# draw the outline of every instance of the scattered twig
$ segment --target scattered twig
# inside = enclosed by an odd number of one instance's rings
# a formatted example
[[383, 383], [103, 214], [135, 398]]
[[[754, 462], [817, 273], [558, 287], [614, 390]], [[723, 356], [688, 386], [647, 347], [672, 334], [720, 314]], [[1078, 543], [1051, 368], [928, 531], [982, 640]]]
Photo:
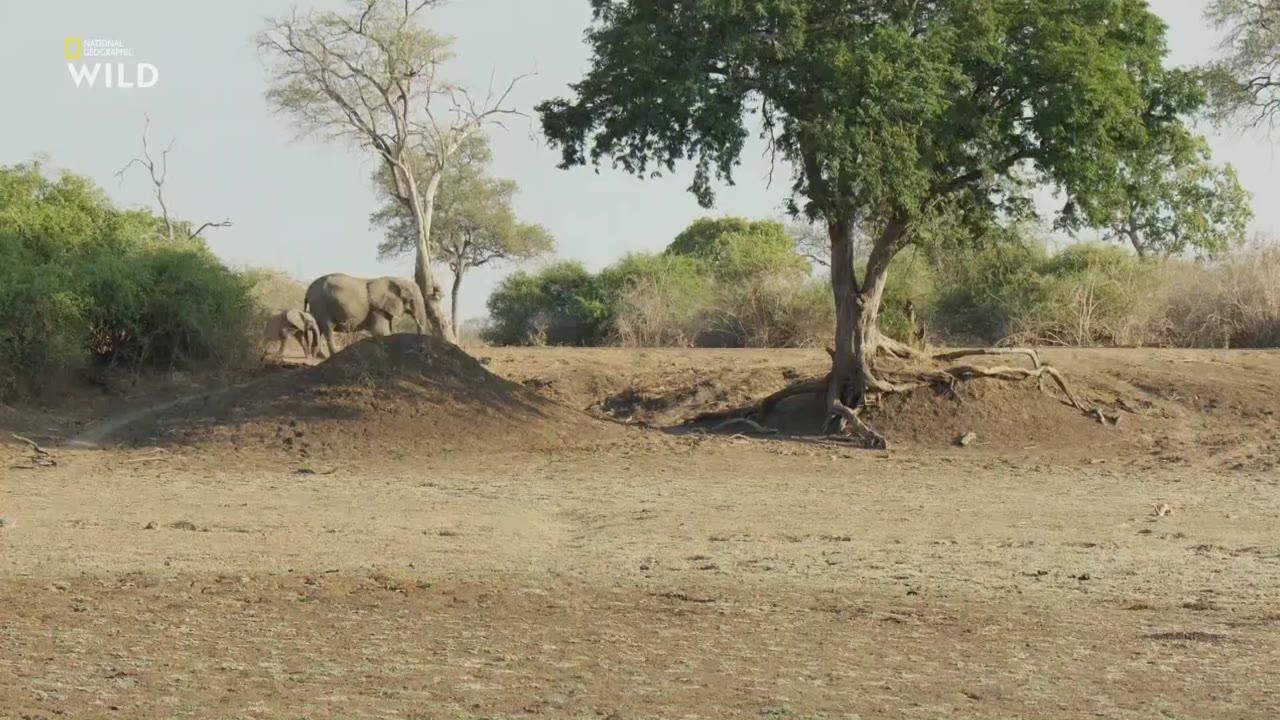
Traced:
[[124, 463], [129, 464], [141, 463], [158, 461], [166, 459], [165, 457], [157, 455], [152, 455], [148, 456], [140, 457], [125, 460]]
[[304, 475], [331, 475], [336, 473], [336, 468], [329, 468], [322, 470], [317, 470], [307, 467], [303, 467], [295, 470], [295, 474]]

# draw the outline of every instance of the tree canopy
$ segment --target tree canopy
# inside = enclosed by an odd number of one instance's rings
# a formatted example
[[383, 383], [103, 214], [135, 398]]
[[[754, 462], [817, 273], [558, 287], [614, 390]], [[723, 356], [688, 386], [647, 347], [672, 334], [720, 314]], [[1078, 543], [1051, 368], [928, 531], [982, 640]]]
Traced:
[[1072, 231], [1084, 226], [1101, 228], [1106, 239], [1128, 244], [1142, 257], [1191, 253], [1206, 257], [1219, 255], [1245, 240], [1248, 225], [1253, 216], [1249, 193], [1242, 188], [1233, 167], [1213, 165], [1207, 141], [1181, 126], [1170, 126], [1147, 136], [1127, 155], [1119, 170], [1118, 183], [1112, 192], [1083, 198], [1077, 203], [1069, 204], [1058, 225]]
[[1280, 110], [1280, 3], [1275, 0], [1212, 0], [1206, 11], [1206, 18], [1225, 33], [1219, 58], [1206, 67], [1206, 81], [1215, 115], [1219, 121], [1239, 116], [1249, 124], [1271, 122]]
[[562, 149], [562, 166], [609, 159], [635, 174], [672, 169], [684, 159], [695, 164], [693, 190], [706, 205], [713, 201], [712, 180], [730, 180], [756, 115], [768, 144], [792, 165], [796, 208], [814, 219], [858, 218], [883, 212], [918, 214], [937, 198], [979, 185], [990, 191], [990, 178], [1024, 167], [1075, 195], [1103, 190], [1114, 180], [1124, 146], [1154, 125], [1174, 121], [1197, 103], [1181, 72], [1164, 69], [1164, 25], [1141, 0], [1034, 0], [1030, 2], [882, 0], [744, 0], [733, 4], [712, 0], [593, 0], [595, 22], [587, 36], [595, 55], [589, 74], [572, 88], [577, 98], [552, 100], [538, 106], [547, 136]]
[[[544, 226], [519, 221], [512, 203], [519, 188], [514, 181], [490, 177], [491, 150], [484, 135], [472, 135], [463, 142], [455, 159], [441, 175], [430, 239], [432, 255], [448, 266], [453, 277], [451, 310], [453, 325], [458, 323], [458, 291], [466, 271], [496, 262], [528, 260], [554, 252], [554, 238]], [[391, 172], [384, 167], [375, 172], [375, 185], [384, 203], [371, 217], [372, 223], [386, 230], [386, 238], [379, 246], [379, 255], [385, 259], [413, 251], [416, 246], [416, 232], [411, 211], [396, 199]], [[424, 185], [429, 171], [427, 158], [411, 154], [409, 166]]]

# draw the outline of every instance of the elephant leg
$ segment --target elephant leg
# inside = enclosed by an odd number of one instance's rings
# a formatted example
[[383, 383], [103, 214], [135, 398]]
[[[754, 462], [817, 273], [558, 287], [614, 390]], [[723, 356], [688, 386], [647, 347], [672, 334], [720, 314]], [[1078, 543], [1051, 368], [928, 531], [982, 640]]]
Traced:
[[392, 320], [383, 316], [379, 315], [369, 323], [369, 332], [375, 337], [384, 337], [392, 334]]
[[328, 351], [328, 356], [331, 357], [335, 354], [335, 350], [333, 342], [332, 327], [326, 323], [322, 328], [321, 332], [322, 332]]
[[285, 354], [286, 344], [286, 337], [282, 335], [278, 340], [279, 348], [278, 346], [277, 355], [281, 358], [283, 358]]

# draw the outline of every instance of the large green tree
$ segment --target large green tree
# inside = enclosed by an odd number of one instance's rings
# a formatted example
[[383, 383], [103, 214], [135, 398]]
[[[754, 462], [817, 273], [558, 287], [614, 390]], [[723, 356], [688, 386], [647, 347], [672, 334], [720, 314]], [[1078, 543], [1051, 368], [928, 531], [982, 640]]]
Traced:
[[1181, 127], [1173, 127], [1151, 136], [1131, 153], [1119, 170], [1119, 182], [1114, 192], [1087, 199], [1082, 205], [1070, 203], [1059, 224], [1073, 231], [1083, 225], [1101, 229], [1105, 239], [1130, 245], [1141, 258], [1191, 253], [1204, 258], [1218, 256], [1245, 240], [1248, 226], [1253, 217], [1249, 193], [1242, 187], [1231, 165], [1218, 166], [1213, 163], [1206, 140]]
[[[713, 202], [713, 180], [728, 181], [758, 117], [764, 140], [793, 167], [792, 211], [825, 224], [829, 238], [831, 282], [837, 313], [834, 359], [827, 395], [829, 413], [842, 423], [858, 422], [856, 410], [870, 394], [897, 389], [875, 373], [871, 359], [882, 340], [876, 324], [890, 261], [938, 207], [965, 206], [972, 215], [994, 217], [1007, 210], [1025, 211], [1032, 186], [1047, 182], [1073, 200], [1115, 190], [1124, 153], [1163, 125], [1174, 124], [1198, 102], [1178, 73], [1164, 69], [1164, 26], [1143, 0], [592, 0], [595, 19], [586, 36], [593, 52], [590, 70], [567, 97], [539, 105], [545, 135], [562, 150], [563, 167], [608, 160], [631, 172], [648, 175], [690, 160], [695, 170], [691, 189], [705, 205]], [[852, 233], [869, 218], [881, 221], [862, 275], [854, 272]]]
[[[483, 135], [474, 135], [462, 144], [455, 160], [443, 173], [435, 205], [435, 214], [430, 241], [433, 256], [448, 266], [452, 277], [450, 313], [453, 326], [458, 328], [460, 287], [468, 270], [499, 262], [528, 260], [549, 254], [554, 251], [554, 238], [544, 226], [519, 221], [512, 203], [518, 187], [515, 181], [490, 177], [489, 170], [492, 157], [488, 141]], [[394, 180], [385, 166], [375, 173], [375, 185], [384, 203], [371, 217], [371, 221], [385, 230], [387, 238], [378, 246], [381, 258], [395, 257], [415, 251], [417, 234], [412, 214], [395, 196]], [[410, 168], [419, 178], [419, 184], [426, 184], [430, 171], [429, 159], [411, 155]]]

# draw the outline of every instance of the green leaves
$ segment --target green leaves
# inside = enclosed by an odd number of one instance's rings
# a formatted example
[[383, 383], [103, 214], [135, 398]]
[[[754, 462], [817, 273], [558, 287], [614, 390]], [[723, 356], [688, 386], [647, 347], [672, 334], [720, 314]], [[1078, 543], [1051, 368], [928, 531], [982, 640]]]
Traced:
[[[512, 204], [518, 187], [514, 181], [488, 176], [491, 154], [487, 139], [481, 135], [473, 135], [465, 140], [455, 159], [443, 172], [436, 201], [431, 233], [432, 255], [449, 266], [455, 274], [493, 262], [526, 260], [549, 254], [554, 251], [554, 239], [545, 227], [519, 222]], [[371, 217], [371, 222], [386, 229], [387, 237], [379, 246], [379, 256], [386, 258], [410, 252], [415, 248], [416, 230], [410, 210], [396, 198], [390, 171], [381, 167], [373, 179], [384, 204]], [[411, 156], [411, 165], [421, 187], [425, 187], [432, 171], [427, 165], [427, 160], [420, 156]]]
[[704, 204], [712, 202], [711, 180], [730, 181], [755, 111], [760, 114], [766, 139], [793, 168], [793, 209], [814, 218], [857, 220], [888, 213], [909, 221], [941, 198], [976, 187], [983, 192], [1003, 176], [1029, 175], [1062, 188], [1070, 198], [1112, 192], [1122, 150], [1151, 129], [1174, 122], [1195, 104], [1186, 97], [1167, 102], [1152, 100], [1165, 76], [1163, 26], [1141, 0], [970, 0], [905, 2], [894, 0], [595, 0], [596, 21], [587, 35], [593, 50], [592, 69], [573, 89], [575, 98], [550, 100], [538, 107], [547, 137], [562, 150], [562, 166], [606, 161], [642, 176], [688, 161], [696, 168], [693, 191]]
[[158, 231], [159, 219], [145, 211], [117, 209], [89, 179], [67, 173], [51, 180], [34, 164], [0, 167], [0, 397], [37, 390], [65, 373], [85, 369], [92, 362], [135, 368], [146, 366], [165, 368], [184, 367], [200, 361], [236, 359], [248, 351], [252, 307], [246, 280], [226, 267], [197, 241], [168, 242]]
[[779, 222], [767, 221], [752, 221], [741, 218], [727, 217], [718, 219], [702, 218], [695, 221], [677, 236], [663, 254], [670, 256], [691, 258], [702, 264], [708, 274], [722, 281], [745, 282], [766, 273], [774, 273], [802, 277], [808, 274], [809, 265], [805, 258], [797, 252], [796, 241]]

